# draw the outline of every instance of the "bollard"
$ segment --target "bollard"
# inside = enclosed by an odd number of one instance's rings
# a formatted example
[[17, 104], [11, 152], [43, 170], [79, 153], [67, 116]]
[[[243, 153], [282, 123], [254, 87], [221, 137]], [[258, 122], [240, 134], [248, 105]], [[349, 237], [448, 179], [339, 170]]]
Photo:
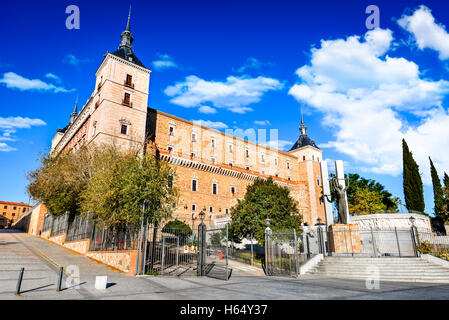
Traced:
[[60, 267], [59, 269], [59, 273], [57, 287], [57, 292], [61, 292], [62, 290], [62, 285], [63, 271], [63, 267]]
[[24, 268], [21, 268], [19, 275], [19, 276], [16, 288], [15, 295], [20, 295], [21, 284], [22, 282], [24, 270]]

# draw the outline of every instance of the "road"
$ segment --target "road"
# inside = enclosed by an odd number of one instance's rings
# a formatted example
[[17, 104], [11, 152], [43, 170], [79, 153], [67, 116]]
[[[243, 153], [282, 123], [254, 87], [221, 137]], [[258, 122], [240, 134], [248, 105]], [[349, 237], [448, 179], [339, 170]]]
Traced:
[[[254, 276], [247, 276], [243, 273], [236, 272], [229, 281], [199, 277], [190, 277], [180, 278], [156, 276], [134, 277], [117, 271], [45, 240], [27, 234], [4, 230], [0, 230], [0, 299], [12, 299], [17, 300], [40, 299], [50, 300], [63, 299], [86, 299], [90, 300], [103, 299], [131, 299], [146, 300], [169, 299], [196, 300], [208, 299], [217, 300], [232, 300], [249, 299], [253, 300], [294, 299], [306, 300], [329, 299], [449, 299], [449, 285], [414, 283], [401, 283], [381, 282], [379, 291], [367, 289], [364, 281], [335, 279], [317, 276], [307, 276], [297, 279], [293, 278]], [[58, 268], [63, 265], [66, 269], [70, 265], [78, 267], [80, 272], [80, 286], [67, 286], [65, 282], [69, 276], [64, 276], [64, 291], [56, 293]], [[108, 275], [108, 288], [104, 290], [96, 290], [94, 284], [96, 275]], [[13, 295], [21, 266], [25, 268], [23, 282], [20, 296]]]

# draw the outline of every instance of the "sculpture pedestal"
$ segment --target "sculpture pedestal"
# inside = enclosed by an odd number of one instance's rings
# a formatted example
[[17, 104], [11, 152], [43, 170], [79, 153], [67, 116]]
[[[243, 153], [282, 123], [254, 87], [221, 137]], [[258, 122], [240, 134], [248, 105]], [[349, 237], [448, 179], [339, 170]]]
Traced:
[[334, 224], [329, 226], [328, 233], [329, 248], [332, 253], [340, 253], [347, 254], [358, 253], [362, 253], [362, 245], [361, 245], [359, 228], [358, 224]]

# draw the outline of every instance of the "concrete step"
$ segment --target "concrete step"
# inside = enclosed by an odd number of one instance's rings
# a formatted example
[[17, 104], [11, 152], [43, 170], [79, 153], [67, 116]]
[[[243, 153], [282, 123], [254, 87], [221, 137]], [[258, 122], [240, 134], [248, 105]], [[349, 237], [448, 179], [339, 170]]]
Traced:
[[[449, 274], [449, 270], [442, 268], [424, 269], [414, 268], [416, 269], [409, 268], [411, 269], [394, 269], [378, 268], [379, 272], [387, 273], [388, 272], [393, 273], [397, 273], [396, 272], [404, 274], [405, 273], [431, 273], [440, 272]], [[330, 272], [346, 272], [350, 273], [355, 272], [367, 272], [365, 271], [369, 269], [368, 268], [352, 269], [347, 269], [335, 267], [324, 268], [320, 267], [316, 269], [318, 270]]]
[[[434, 283], [449, 283], [449, 278], [431, 277], [413, 277], [415, 278], [407, 277], [394, 277], [380, 276], [379, 281], [400, 282], [411, 282]], [[351, 276], [345, 275], [325, 274], [319, 273], [319, 275], [323, 276], [329, 276], [327, 277], [346, 279], [361, 280], [365, 281], [367, 280], [367, 276], [357, 276], [353, 275]]]
[[[426, 272], [420, 271], [422, 270], [405, 272], [399, 270], [389, 271], [379, 270], [379, 274], [384, 275], [389, 275], [393, 276], [398, 275], [403, 276], [401, 275], [425, 276], [429, 275], [430, 276], [445, 276], [449, 278], [449, 272], [442, 270]], [[361, 270], [357, 271], [353, 270], [328, 270], [318, 269], [313, 272], [340, 274], [345, 274], [352, 275], [350, 274], [364, 275], [371, 274], [365, 270]]]

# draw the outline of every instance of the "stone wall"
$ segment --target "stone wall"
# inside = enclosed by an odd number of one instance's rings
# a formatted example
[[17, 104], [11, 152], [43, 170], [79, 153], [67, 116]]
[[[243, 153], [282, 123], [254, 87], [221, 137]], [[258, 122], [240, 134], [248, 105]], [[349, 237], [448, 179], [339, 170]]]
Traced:
[[407, 229], [411, 228], [410, 216], [414, 216], [415, 220], [414, 224], [420, 232], [429, 232], [431, 229], [430, 218], [424, 215], [420, 214], [408, 214], [398, 213], [390, 214], [384, 213], [386, 214], [372, 214], [360, 216], [351, 216], [351, 222], [359, 225], [360, 230], [370, 230], [371, 228], [381, 230], [394, 230], [395, 227], [399, 229]]
[[133, 275], [135, 274], [135, 270], [137, 254], [137, 250], [123, 250], [119, 251], [91, 251], [87, 252], [86, 256], [98, 261], [106, 264], [119, 270]]
[[74, 251], [82, 254], [86, 254], [88, 252], [89, 248], [90, 240], [88, 239], [84, 239], [82, 240], [78, 240], [65, 242], [63, 245], [65, 247]]

